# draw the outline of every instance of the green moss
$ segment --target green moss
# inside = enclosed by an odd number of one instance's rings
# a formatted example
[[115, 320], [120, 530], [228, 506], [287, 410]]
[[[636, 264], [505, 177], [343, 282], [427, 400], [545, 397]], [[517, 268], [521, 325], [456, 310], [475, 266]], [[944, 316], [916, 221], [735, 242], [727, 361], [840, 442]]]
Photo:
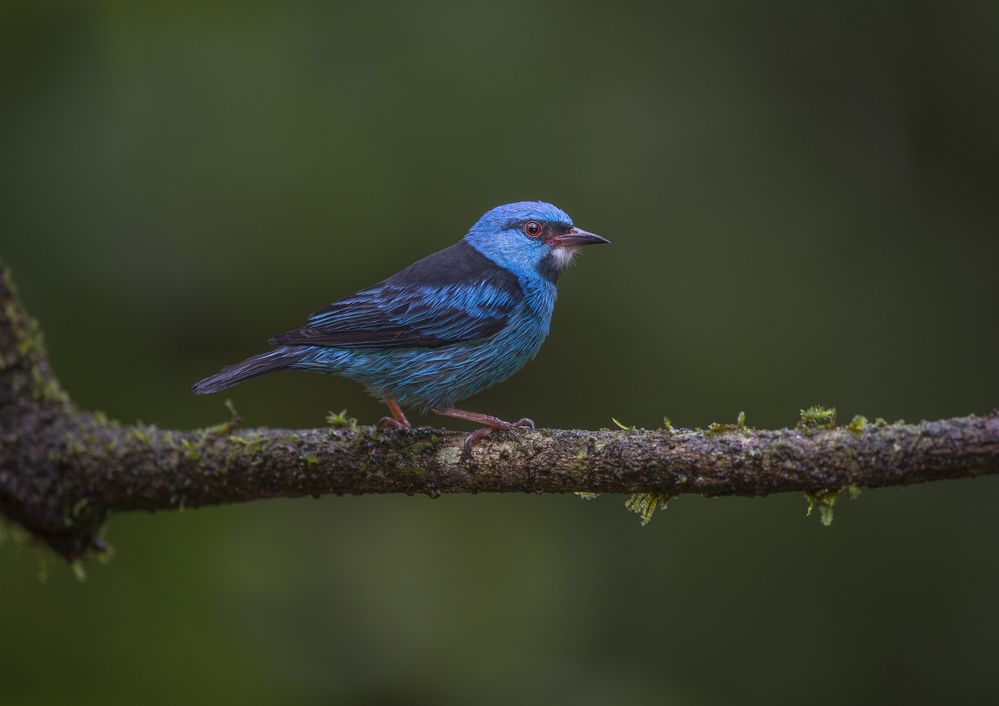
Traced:
[[242, 437], [238, 435], [230, 437], [230, 441], [235, 444], [239, 444], [245, 447], [255, 446], [263, 443], [267, 440], [258, 432], [251, 432]]
[[205, 429], [204, 434], [212, 436], [229, 436], [235, 428], [243, 421], [242, 417], [237, 413], [233, 404], [230, 399], [226, 399], [224, 404], [231, 414], [230, 420], [214, 426]]
[[625, 504], [627, 509], [640, 515], [642, 519], [642, 526], [647, 525], [657, 509], [666, 509], [670, 500], [677, 496], [669, 494], [641, 493], [637, 493], [632, 495]]
[[196, 462], [201, 459], [201, 447], [200, 443], [193, 443], [187, 439], [182, 439], [181, 441], [185, 454], [185, 459]]
[[616, 419], [612, 417], [612, 421], [621, 429], [625, 431], [633, 432], [636, 430], [634, 426], [628, 426], [623, 424]]
[[174, 433], [170, 430], [166, 430], [159, 436], [161, 443], [175, 450], [182, 450], [177, 444], [174, 438]]
[[735, 424], [727, 424], [711, 423], [707, 430], [707, 434], [719, 434], [732, 431], [745, 431], [745, 421], [746, 417], [744, 412], [740, 412], [738, 416]]
[[847, 428], [849, 431], [856, 432], [861, 432], [866, 429], [869, 423], [865, 416], [859, 415], [855, 415]]
[[823, 526], [830, 526], [833, 520], [833, 509], [839, 489], [828, 489], [806, 494], [806, 498], [809, 504], [806, 516], [810, 516], [814, 507], [818, 507], [821, 522]]
[[836, 408], [825, 408], [819, 405], [815, 405], [805, 410], [800, 410], [800, 420], [797, 425], [798, 428], [815, 429], [817, 428], [836, 429]]
[[334, 428], [341, 428], [346, 427], [353, 431], [359, 431], [358, 419], [347, 416], [347, 410], [345, 409], [338, 413], [328, 412], [326, 419], [327, 423]]
[[47, 403], [54, 403], [62, 405], [69, 405], [70, 401], [68, 396], [60, 387], [57, 381], [53, 378], [48, 378], [44, 383], [41, 389], [40, 398]]
[[575, 492], [576, 495], [585, 500], [591, 500], [595, 499], [599, 497], [599, 493], [585, 492]]
[[129, 428], [126, 434], [126, 440], [133, 440], [145, 445], [149, 445], [150, 441], [148, 436], [137, 426]]
[[[44, 350], [44, 338], [35, 319], [29, 317], [22, 320], [24, 327], [14, 327], [14, 333], [17, 338], [16, 350], [19, 357], [26, 358], [34, 354], [41, 354]], [[11, 300], [7, 305], [6, 310], [9, 321], [14, 324], [18, 321], [17, 308]]]

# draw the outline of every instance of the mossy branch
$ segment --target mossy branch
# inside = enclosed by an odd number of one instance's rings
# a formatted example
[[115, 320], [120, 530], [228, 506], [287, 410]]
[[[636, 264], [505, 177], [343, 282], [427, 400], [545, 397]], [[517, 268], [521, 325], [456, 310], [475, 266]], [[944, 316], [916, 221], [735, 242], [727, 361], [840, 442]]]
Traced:
[[900, 485], [999, 472], [999, 414], [908, 424], [867, 423], [859, 418], [846, 427], [837, 427], [831, 411], [811, 408], [796, 428], [769, 431], [746, 428], [742, 415], [738, 424], [713, 426], [707, 431], [676, 430], [667, 423], [661, 430], [520, 430], [494, 434], [478, 443], [470, 457], [462, 453], [464, 434], [426, 428], [392, 431], [357, 426], [339, 414], [330, 419], [334, 426], [312, 430], [234, 429], [234, 421], [206, 430], [176, 431], [141, 425], [126, 426], [75, 407], [64, 394], [49, 367], [39, 328], [24, 312], [8, 272], [0, 265], [0, 515], [17, 522], [70, 561], [100, 546], [99, 531], [111, 513], [167, 510], [270, 498], [325, 494], [400, 493], [556, 492], [649, 494], [632, 502], [646, 517], [670, 496], [682, 494], [759, 496], [783, 492], [805, 492], [819, 503], [840, 488]]

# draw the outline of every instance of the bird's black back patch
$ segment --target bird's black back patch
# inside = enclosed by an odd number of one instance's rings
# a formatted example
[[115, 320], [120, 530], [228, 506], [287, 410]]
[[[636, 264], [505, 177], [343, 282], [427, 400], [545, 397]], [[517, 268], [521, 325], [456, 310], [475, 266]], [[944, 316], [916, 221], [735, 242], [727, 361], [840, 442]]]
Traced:
[[464, 239], [454, 245], [425, 257], [384, 281], [388, 284], [413, 284], [423, 286], [442, 286], [487, 283], [519, 302], [524, 296], [517, 276], [494, 262], [477, 250]]
[[[490, 336], [502, 330], [524, 295], [516, 275], [498, 265], [463, 240], [457, 244], [426, 257], [385, 280], [338, 301], [314, 313], [308, 326], [273, 337], [269, 342], [276, 345], [311, 345], [348, 348], [371, 347], [377, 348], [418, 347], [430, 348]], [[475, 312], [467, 310], [468, 302], [452, 301], [432, 292], [465, 287], [495, 292], [492, 296], [475, 302]]]

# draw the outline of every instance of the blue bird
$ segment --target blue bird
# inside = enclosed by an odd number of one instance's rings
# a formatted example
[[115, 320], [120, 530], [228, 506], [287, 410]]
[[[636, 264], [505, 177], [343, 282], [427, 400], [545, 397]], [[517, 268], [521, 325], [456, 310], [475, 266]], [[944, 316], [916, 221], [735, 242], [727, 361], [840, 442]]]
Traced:
[[496, 430], [535, 425], [529, 418], [510, 423], [491, 416], [454, 408], [453, 404], [510, 377], [536, 355], [549, 331], [558, 277], [580, 246], [609, 242], [605, 238], [576, 228], [567, 213], [544, 202], [520, 202], [494, 208], [481, 217], [460, 242], [420, 260], [383, 281], [337, 301], [310, 316], [307, 326], [274, 337], [268, 342], [279, 347], [231, 366], [191, 386], [197, 394], [213, 393], [268, 373], [288, 369], [340, 375], [364, 383], [371, 394], [387, 403], [392, 415], [379, 421], [379, 427], [410, 428], [400, 406], [411, 406], [484, 425], [466, 438], [465, 447]]

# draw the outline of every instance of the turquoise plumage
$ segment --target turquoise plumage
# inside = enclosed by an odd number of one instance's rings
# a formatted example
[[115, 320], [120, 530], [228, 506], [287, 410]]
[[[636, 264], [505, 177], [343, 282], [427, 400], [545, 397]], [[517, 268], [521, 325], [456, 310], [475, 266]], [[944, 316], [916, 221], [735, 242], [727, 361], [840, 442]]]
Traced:
[[410, 427], [399, 405], [482, 423], [483, 427], [467, 437], [465, 447], [494, 430], [534, 424], [527, 418], [510, 424], [491, 416], [453, 408], [453, 404], [506, 379], [534, 357], [548, 334], [559, 273], [568, 265], [578, 247], [609, 241], [575, 227], [566, 212], [544, 202], [520, 202], [497, 207], [486, 213], [459, 243], [429, 256], [381, 282], [335, 302], [310, 316], [305, 327], [271, 338], [274, 350], [249, 358], [191, 386], [199, 394], [215, 392], [267, 373], [290, 369], [336, 374], [364, 383], [371, 393], [388, 404], [393, 416], [382, 419], [380, 425], [391, 428]]

